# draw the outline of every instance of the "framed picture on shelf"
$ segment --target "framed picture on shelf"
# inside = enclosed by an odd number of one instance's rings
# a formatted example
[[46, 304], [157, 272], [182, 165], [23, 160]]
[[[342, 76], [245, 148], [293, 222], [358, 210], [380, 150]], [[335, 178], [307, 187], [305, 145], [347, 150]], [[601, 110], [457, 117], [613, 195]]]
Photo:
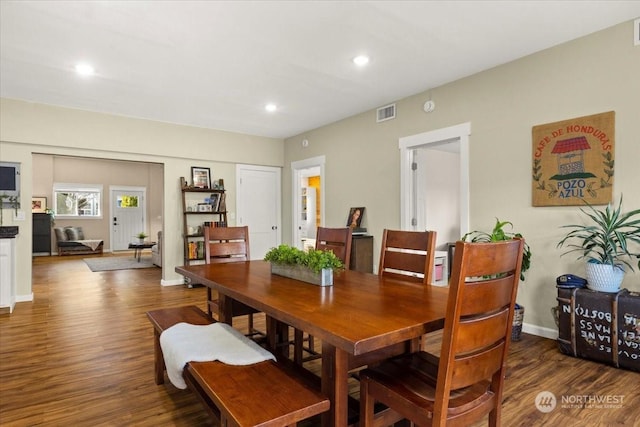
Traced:
[[47, 201], [46, 197], [33, 197], [32, 200], [32, 213], [45, 213], [45, 212], [47, 208]]
[[211, 204], [205, 203], [199, 203], [198, 206], [198, 212], [212, 212], [213, 210], [213, 208]]
[[212, 208], [213, 211], [215, 212], [219, 210], [220, 194], [218, 193], [212, 193], [210, 197], [210, 204]]
[[360, 228], [365, 208], [363, 207], [352, 207], [350, 209], [347, 224], [348, 227], [353, 228]]
[[211, 188], [211, 175], [210, 168], [200, 167], [191, 167], [192, 175], [193, 187], [198, 188], [204, 188], [206, 189]]

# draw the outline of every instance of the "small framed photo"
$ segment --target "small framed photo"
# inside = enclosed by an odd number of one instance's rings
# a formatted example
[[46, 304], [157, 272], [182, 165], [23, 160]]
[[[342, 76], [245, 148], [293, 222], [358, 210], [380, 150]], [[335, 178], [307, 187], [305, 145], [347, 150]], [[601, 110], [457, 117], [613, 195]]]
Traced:
[[32, 200], [32, 213], [45, 213], [45, 212], [47, 208], [47, 201], [46, 197], [33, 197]]
[[198, 206], [198, 212], [211, 212], [213, 211], [212, 206], [211, 204], [205, 203], [199, 203]]
[[351, 228], [360, 228], [365, 208], [363, 207], [351, 207], [349, 213], [347, 226]]
[[211, 175], [210, 168], [200, 167], [191, 167], [192, 175], [193, 187], [198, 188], [204, 188], [206, 189], [211, 188]]
[[218, 193], [214, 193], [210, 195], [210, 200], [209, 204], [211, 205], [212, 209], [214, 212], [218, 211], [218, 208], [220, 200], [220, 194]]

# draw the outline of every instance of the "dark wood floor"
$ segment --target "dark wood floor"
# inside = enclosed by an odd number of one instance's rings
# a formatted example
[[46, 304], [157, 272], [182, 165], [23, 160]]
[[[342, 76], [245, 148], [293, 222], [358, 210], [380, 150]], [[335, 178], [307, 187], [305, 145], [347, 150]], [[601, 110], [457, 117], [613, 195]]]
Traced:
[[[211, 425], [211, 421], [194, 396], [188, 391], [179, 390], [169, 384], [155, 386], [153, 379], [152, 329], [144, 313], [153, 308], [195, 304], [204, 309], [205, 292], [204, 288], [160, 287], [160, 268], [92, 273], [80, 257], [39, 257], [34, 260], [33, 277], [34, 302], [17, 304], [13, 314], [0, 313], [0, 426], [200, 426]], [[640, 426], [640, 374], [565, 356], [556, 351], [556, 342], [524, 334], [522, 341], [512, 344], [503, 410], [503, 426]], [[580, 397], [619, 396], [620, 404], [612, 408], [576, 404], [574, 408], [562, 407], [562, 396], [575, 400]], [[534, 402], [536, 395], [543, 391], [553, 392], [558, 400], [558, 407], [548, 414], [537, 411]], [[437, 335], [429, 341], [437, 346]]]

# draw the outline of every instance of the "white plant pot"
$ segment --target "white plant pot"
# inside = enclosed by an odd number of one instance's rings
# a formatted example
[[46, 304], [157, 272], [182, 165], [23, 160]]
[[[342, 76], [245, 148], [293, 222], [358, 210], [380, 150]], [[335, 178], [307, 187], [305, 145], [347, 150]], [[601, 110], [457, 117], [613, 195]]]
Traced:
[[611, 293], [619, 292], [625, 273], [622, 266], [612, 266], [608, 264], [589, 263], [586, 264], [586, 270], [587, 288], [597, 291]]

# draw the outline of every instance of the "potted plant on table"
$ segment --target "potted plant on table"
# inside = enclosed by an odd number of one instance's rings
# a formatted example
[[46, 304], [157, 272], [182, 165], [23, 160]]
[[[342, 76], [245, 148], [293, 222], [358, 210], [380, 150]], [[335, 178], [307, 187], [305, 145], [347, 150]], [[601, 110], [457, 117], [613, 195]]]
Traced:
[[[510, 240], [516, 238], [524, 238], [522, 234], [505, 231], [504, 226], [514, 227], [512, 223], [508, 221], [501, 221], [496, 217], [496, 224], [491, 232], [477, 231], [473, 231], [466, 234], [461, 238], [462, 241], [479, 242], [494, 242]], [[521, 335], [524, 312], [524, 307], [516, 303], [514, 311], [512, 334], [512, 341], [519, 341]], [[530, 267], [532, 253], [529, 246], [525, 241], [524, 246], [522, 263], [521, 267], [520, 280], [525, 281], [525, 273]]]
[[624, 266], [629, 267], [633, 272], [633, 266], [627, 259], [638, 258], [637, 264], [640, 269], [640, 252], [635, 252], [629, 245], [640, 245], [640, 209], [633, 210], [626, 213], [622, 213], [622, 195], [616, 208], [609, 203], [604, 210], [599, 210], [585, 201], [586, 207], [579, 210], [586, 216], [586, 222], [582, 224], [574, 224], [562, 226], [571, 229], [557, 244], [558, 249], [566, 244], [568, 250], [561, 255], [575, 252], [579, 253], [578, 260], [586, 259], [586, 273], [587, 285], [589, 289], [605, 292], [618, 292], [625, 275]]
[[145, 239], [149, 236], [143, 231], [136, 234], [136, 235], [139, 244], [144, 244]]
[[345, 268], [343, 262], [331, 251], [327, 251], [312, 249], [305, 251], [299, 249], [288, 245], [283, 244], [269, 250], [263, 260], [271, 262], [271, 270], [272, 274], [280, 275], [322, 286], [328, 286], [333, 285], [333, 270]]

